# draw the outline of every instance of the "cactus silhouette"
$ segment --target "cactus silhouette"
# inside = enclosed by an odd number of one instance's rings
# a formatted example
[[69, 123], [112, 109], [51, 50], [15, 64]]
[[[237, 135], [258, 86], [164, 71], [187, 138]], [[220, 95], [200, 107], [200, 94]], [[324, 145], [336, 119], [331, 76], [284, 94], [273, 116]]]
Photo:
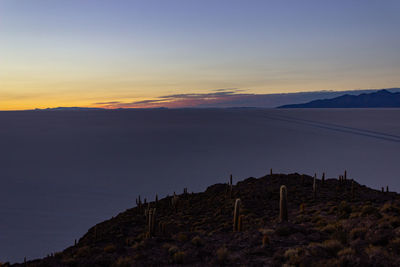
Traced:
[[280, 218], [279, 216], [280, 222], [283, 222], [288, 221], [288, 217], [287, 202], [287, 189], [285, 185], [282, 185], [280, 188]]
[[316, 197], [317, 192], [316, 177], [317, 175], [315, 173], [313, 183], [313, 195], [315, 199]]
[[177, 210], [178, 202], [179, 198], [176, 194], [175, 191], [173, 197], [171, 200], [172, 207], [173, 207], [176, 212]]
[[234, 216], [233, 227], [233, 231], [235, 232], [239, 230], [239, 225], [240, 209], [241, 201], [240, 199], [236, 199], [234, 209]]
[[149, 232], [148, 231], [149, 236], [154, 236], [155, 234], [156, 217], [156, 209], [154, 208], [152, 209], [150, 209], [149, 212], [148, 228]]

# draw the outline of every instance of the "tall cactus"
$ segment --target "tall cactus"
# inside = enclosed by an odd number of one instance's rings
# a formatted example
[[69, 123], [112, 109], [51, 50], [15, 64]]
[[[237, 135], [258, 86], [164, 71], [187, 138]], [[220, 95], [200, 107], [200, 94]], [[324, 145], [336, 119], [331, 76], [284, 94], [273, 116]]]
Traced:
[[230, 186], [229, 191], [230, 189], [229, 193], [231, 199], [233, 196], [233, 178], [231, 173], [230, 178], [230, 183], [229, 188]]
[[270, 176], [274, 175], [273, 174], [272, 167], [270, 170]]
[[154, 208], [152, 209], [150, 209], [149, 214], [148, 229], [149, 227], [149, 236], [154, 236], [155, 234], [156, 217], [156, 209]]
[[345, 170], [344, 173], [344, 181], [348, 180], [347, 179], [347, 170]]
[[173, 207], [176, 212], [177, 212], [177, 209], [179, 197], [177, 196], [175, 192], [174, 193], [173, 198], [171, 200], [172, 207]]
[[287, 202], [287, 189], [285, 185], [282, 185], [280, 188], [280, 218], [279, 216], [280, 222], [283, 222], [288, 221], [288, 217]]
[[315, 173], [313, 183], [313, 195], [315, 199], [316, 197], [317, 192], [317, 188], [316, 179], [317, 175]]
[[236, 232], [239, 230], [239, 223], [240, 211], [241, 201], [240, 199], [236, 199], [234, 209], [234, 214], [233, 227], [233, 231]]
[[325, 172], [323, 172], [321, 182], [323, 185], [325, 181]]
[[142, 205], [141, 199], [140, 194], [136, 200], [136, 202], [139, 213], [141, 213]]

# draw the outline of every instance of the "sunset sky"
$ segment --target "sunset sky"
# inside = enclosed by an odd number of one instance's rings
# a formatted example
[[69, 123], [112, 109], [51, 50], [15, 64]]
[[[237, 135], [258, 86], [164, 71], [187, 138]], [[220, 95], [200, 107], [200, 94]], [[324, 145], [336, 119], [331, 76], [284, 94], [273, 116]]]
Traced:
[[221, 101], [226, 95], [238, 97], [259, 94], [283, 93], [309, 91], [400, 87], [400, 1], [381, 0], [308, 1], [202, 0], [145, 0], [141, 1], [127, 0], [0, 0], [0, 110], [8, 110], [70, 106], [103, 107], [195, 106], [200, 101]]

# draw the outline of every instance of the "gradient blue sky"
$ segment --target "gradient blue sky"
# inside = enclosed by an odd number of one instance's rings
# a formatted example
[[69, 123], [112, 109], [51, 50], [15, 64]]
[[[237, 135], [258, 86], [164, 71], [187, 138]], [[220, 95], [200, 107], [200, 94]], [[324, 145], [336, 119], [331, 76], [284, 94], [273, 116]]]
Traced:
[[246, 93], [262, 94], [306, 91], [396, 87], [400, 85], [400, 1], [350, 1], [250, 1], [212, 1], [170, 0], [166, 1], [88, 0], [0, 0], [0, 109], [19, 109], [64, 106], [95, 106], [99, 103], [108, 102], [128, 103], [157, 99], [161, 96], [177, 94], [204, 94], [208, 96], [217, 89], [237, 88]]

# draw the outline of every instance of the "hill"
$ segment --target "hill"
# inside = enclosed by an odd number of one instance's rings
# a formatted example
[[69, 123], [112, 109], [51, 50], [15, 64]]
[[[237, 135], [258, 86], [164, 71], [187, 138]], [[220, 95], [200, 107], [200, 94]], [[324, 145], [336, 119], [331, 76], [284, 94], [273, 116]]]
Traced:
[[[258, 178], [249, 178], [234, 185], [224, 184], [214, 184], [201, 193], [188, 193], [185, 188], [183, 194], [171, 196], [146, 204], [137, 199], [137, 206], [93, 227], [74, 245], [61, 252], [50, 255], [46, 258], [27, 262], [26, 266], [159, 266], [180, 264], [190, 266], [281, 266], [285, 264], [298, 266], [400, 266], [400, 199], [398, 193], [374, 190], [349, 179], [315, 179], [316, 190], [314, 195], [314, 177], [295, 173], [287, 175], [281, 174], [273, 174]], [[288, 220], [280, 221], [280, 185], [287, 185], [287, 208]], [[233, 231], [234, 204], [237, 198], [241, 199], [239, 226], [239, 231]], [[149, 206], [154, 209], [156, 216], [149, 216]]]
[[330, 99], [325, 99], [315, 100], [307, 103], [299, 104], [284, 105], [277, 108], [379, 108], [400, 107], [400, 92], [395, 92], [393, 93], [387, 90], [380, 90], [372, 93], [365, 93], [358, 95], [353, 95], [345, 94], [345, 95]]

